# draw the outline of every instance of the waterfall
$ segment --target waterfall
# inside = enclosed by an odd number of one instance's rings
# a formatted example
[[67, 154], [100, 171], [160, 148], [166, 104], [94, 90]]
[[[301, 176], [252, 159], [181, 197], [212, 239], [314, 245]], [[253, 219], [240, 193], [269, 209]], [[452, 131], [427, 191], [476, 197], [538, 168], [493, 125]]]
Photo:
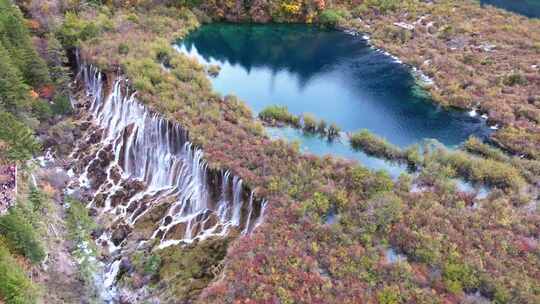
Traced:
[[239, 226], [240, 224], [241, 210], [243, 202], [242, 201], [242, 180], [239, 178], [235, 176], [233, 179], [233, 196], [232, 203], [233, 201], [232, 210], [232, 215], [231, 224], [234, 226]]
[[[225, 236], [234, 227], [244, 234], [249, 234], [260, 222], [266, 205], [265, 201], [256, 200], [252, 191], [248, 201], [244, 200], [244, 187], [242, 179], [228, 171], [223, 171], [218, 185], [212, 185], [208, 177], [209, 170], [202, 150], [194, 146], [188, 139], [188, 133], [178, 124], [172, 122], [153, 112], [137, 100], [135, 92], [130, 92], [127, 80], [119, 76], [114, 82], [110, 92], [104, 97], [103, 86], [103, 75], [95, 67], [82, 65], [78, 76], [84, 83], [89, 103], [87, 109], [93, 123], [102, 129], [100, 145], [93, 157], [80, 173], [79, 180], [81, 186], [94, 190], [104, 198], [104, 206], [98, 206], [95, 200], [88, 205], [100, 209], [102, 213], [109, 212], [117, 216], [116, 220], [121, 219], [127, 224], [133, 226], [147, 214], [166, 201], [167, 209], [151, 236], [159, 239], [161, 248], [182, 243], [188, 243], [214, 236]], [[143, 189], [119, 203], [113, 203], [115, 195], [130, 190], [128, 185], [135, 181], [145, 185]], [[102, 164], [107, 153], [112, 153], [111, 161], [103, 171], [106, 177], [104, 181], [92, 176], [93, 168]], [[219, 198], [212, 198], [211, 187], [220, 189]], [[116, 172], [120, 172], [120, 178], [115, 178]], [[250, 230], [250, 222], [255, 224]]]
[[256, 222], [253, 228], [253, 230], [257, 228], [257, 227], [263, 223], [264, 215], [265, 212], [267, 207], [268, 202], [267, 200], [263, 200], [261, 204], [261, 209], [259, 217], [258, 217]]
[[104, 279], [104, 284], [103, 284], [105, 288], [111, 288], [113, 285], [120, 269], [121, 260], [116, 260], [107, 268], [110, 268], [106, 271]]
[[244, 230], [242, 231], [242, 235], [246, 235], [249, 233], [250, 223], [251, 218], [253, 211], [253, 206], [254, 192], [252, 191], [250, 195], [248, 206], [248, 213], [246, 222]]

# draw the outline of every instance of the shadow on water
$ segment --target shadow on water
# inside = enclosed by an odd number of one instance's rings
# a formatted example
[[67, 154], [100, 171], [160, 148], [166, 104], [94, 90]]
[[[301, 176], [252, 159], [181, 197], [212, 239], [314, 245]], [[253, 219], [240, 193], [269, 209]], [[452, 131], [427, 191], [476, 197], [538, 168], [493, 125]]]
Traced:
[[270, 73], [276, 74], [281, 71], [296, 75], [300, 83], [305, 85], [311, 78], [320, 73], [327, 67], [335, 65], [337, 60], [356, 57], [365, 46], [365, 42], [360, 42], [363, 48], [358, 48], [359, 40], [343, 39], [342, 35], [334, 35], [337, 32], [303, 25], [249, 25], [223, 24], [217, 23], [204, 26], [191, 34], [187, 38], [180, 42], [190, 52], [194, 50], [207, 62], [215, 60], [221, 63], [240, 67], [249, 73], [256, 68], [265, 68]]

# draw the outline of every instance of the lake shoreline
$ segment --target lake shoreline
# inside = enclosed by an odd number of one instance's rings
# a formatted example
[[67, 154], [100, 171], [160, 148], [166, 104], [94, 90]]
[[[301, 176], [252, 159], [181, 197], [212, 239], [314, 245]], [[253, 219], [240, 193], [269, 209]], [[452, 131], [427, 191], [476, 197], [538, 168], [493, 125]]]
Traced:
[[[309, 133], [320, 133], [334, 138], [342, 129], [349, 134], [365, 128], [397, 145], [404, 147], [421, 142], [426, 138], [434, 138], [448, 146], [458, 146], [471, 135], [488, 138], [490, 131], [485, 125], [486, 119], [469, 115], [461, 109], [449, 107], [444, 108], [434, 101], [419, 83], [417, 72], [396, 58], [368, 44], [365, 38], [338, 30], [330, 29], [326, 30], [314, 25], [258, 24], [245, 24], [218, 23], [210, 25], [204, 25], [173, 46], [176, 50], [205, 66], [214, 89], [223, 96], [233, 95], [244, 101], [267, 123], [282, 122], [294, 127], [303, 129]], [[305, 49], [292, 56], [288, 55], [301, 46]], [[217, 75], [208, 70], [214, 66], [220, 71]]]

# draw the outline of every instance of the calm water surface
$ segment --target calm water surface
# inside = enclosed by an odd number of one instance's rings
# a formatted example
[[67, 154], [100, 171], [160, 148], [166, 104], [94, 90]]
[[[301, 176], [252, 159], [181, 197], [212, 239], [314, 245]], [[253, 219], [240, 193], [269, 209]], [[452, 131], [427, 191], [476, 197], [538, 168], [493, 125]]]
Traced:
[[267, 128], [267, 131], [272, 138], [278, 138], [285, 139], [289, 141], [295, 141], [299, 142], [301, 151], [323, 156], [326, 155], [334, 155], [348, 159], [355, 159], [368, 168], [380, 170], [385, 170], [391, 177], [396, 178], [402, 173], [407, 171], [406, 165], [402, 165], [382, 159], [368, 155], [360, 151], [354, 151], [344, 139], [337, 139], [331, 142], [316, 135], [305, 134], [303, 131], [288, 127], [283, 128]]
[[481, 4], [486, 5], [492, 5], [504, 9], [533, 18], [540, 18], [540, 0], [480, 0]]
[[[423, 89], [419, 87], [409, 68], [396, 62], [390, 57], [370, 47], [364, 39], [341, 32], [321, 29], [304, 25], [248, 25], [214, 24], [204, 26], [178, 43], [178, 50], [196, 57], [202, 64], [218, 64], [221, 68], [220, 74], [212, 80], [214, 89], [224, 95], [233, 94], [238, 96], [257, 112], [272, 104], [286, 105], [291, 113], [300, 114], [308, 112], [329, 122], [334, 122], [348, 133], [365, 128], [399, 146], [405, 146], [416, 143], [428, 138], [434, 138], [448, 146], [458, 145], [472, 135], [484, 136], [488, 132], [484, 122], [479, 118], [470, 117], [465, 112], [444, 110], [434, 105]], [[310, 151], [319, 154], [329, 153], [366, 160], [366, 156], [352, 156], [346, 144], [330, 145], [321, 139], [305, 136], [300, 132], [283, 130], [274, 132], [290, 139], [298, 139]]]

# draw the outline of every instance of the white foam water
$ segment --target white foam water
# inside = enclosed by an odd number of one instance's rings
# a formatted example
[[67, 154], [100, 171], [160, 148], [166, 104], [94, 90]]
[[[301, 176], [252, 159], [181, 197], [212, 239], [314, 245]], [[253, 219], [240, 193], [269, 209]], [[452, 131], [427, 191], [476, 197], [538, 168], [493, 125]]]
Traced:
[[[171, 202], [151, 237], [160, 239], [160, 248], [182, 243], [188, 243], [214, 236], [223, 236], [228, 234], [231, 228], [235, 227], [243, 234], [249, 234], [260, 222], [266, 206], [266, 201], [256, 200], [252, 191], [247, 202], [244, 196], [245, 189], [242, 179], [226, 171], [222, 172], [219, 183], [221, 192], [218, 199], [212, 199], [208, 167], [202, 150], [194, 146], [188, 139], [188, 134], [180, 125], [168, 121], [139, 102], [136, 97], [136, 92], [130, 92], [127, 80], [119, 76], [114, 82], [110, 93], [104, 94], [104, 77], [95, 67], [82, 65], [80, 69], [80, 77], [84, 83], [89, 101], [88, 111], [96, 125], [103, 129], [100, 148], [91, 161], [87, 164], [78, 178], [80, 186], [92, 189], [98, 183], [96, 193], [104, 197], [104, 206], [97, 206], [96, 200], [89, 203], [89, 207], [100, 208], [102, 213], [111, 213], [116, 215], [116, 220], [122, 220], [132, 226], [143, 217], [165, 201]], [[100, 183], [92, 179], [91, 168], [102, 161], [102, 155], [112, 146], [112, 159], [105, 170], [106, 180]], [[126, 200], [113, 205], [114, 194], [127, 190], [125, 185], [134, 181], [142, 183], [144, 188]], [[114, 178], [116, 172], [120, 172], [120, 178]]]
[[[83, 165], [82, 170], [70, 169], [68, 174], [74, 181], [66, 190], [67, 194], [76, 192], [77, 186], [93, 193], [94, 198], [87, 206], [98, 210], [102, 214], [106, 213], [114, 215], [114, 222], [132, 226], [158, 207], [166, 207], [157, 223], [153, 223], [156, 227], [149, 240], [138, 240], [141, 245], [152, 239], [159, 239], [158, 248], [200, 241], [213, 236], [226, 236], [233, 229], [237, 229], [243, 236], [248, 235], [262, 223], [268, 201], [257, 199], [252, 190], [246, 200], [244, 194], [246, 188], [242, 179], [227, 170], [209, 177], [211, 173], [205, 160], [203, 151], [192, 144], [188, 139], [188, 132], [179, 125], [167, 120], [139, 102], [136, 97], [136, 92], [130, 92], [127, 79], [120, 77], [114, 80], [110, 92], [104, 92], [105, 77], [93, 66], [80, 64], [77, 78], [84, 84], [87, 102], [86, 107], [89, 118], [100, 130], [89, 131], [86, 140], [93, 136], [101, 136], [100, 141], [89, 148], [84, 144], [70, 155]], [[118, 294], [115, 285], [121, 262], [119, 258], [103, 267], [103, 276], [96, 275], [96, 286], [102, 286], [103, 294], [99, 296], [107, 303], [112, 302]], [[107, 231], [96, 241], [109, 249], [109, 254], [121, 255], [123, 243], [115, 244], [112, 240], [112, 231]], [[133, 194], [118, 199], [117, 195], [130, 191], [134, 182], [138, 185]], [[105, 175], [95, 176], [96, 167]], [[74, 99], [72, 103], [75, 109], [78, 101]], [[107, 153], [113, 154], [105, 161]], [[91, 156], [81, 157], [89, 152]], [[101, 197], [100, 203], [96, 197]]]

